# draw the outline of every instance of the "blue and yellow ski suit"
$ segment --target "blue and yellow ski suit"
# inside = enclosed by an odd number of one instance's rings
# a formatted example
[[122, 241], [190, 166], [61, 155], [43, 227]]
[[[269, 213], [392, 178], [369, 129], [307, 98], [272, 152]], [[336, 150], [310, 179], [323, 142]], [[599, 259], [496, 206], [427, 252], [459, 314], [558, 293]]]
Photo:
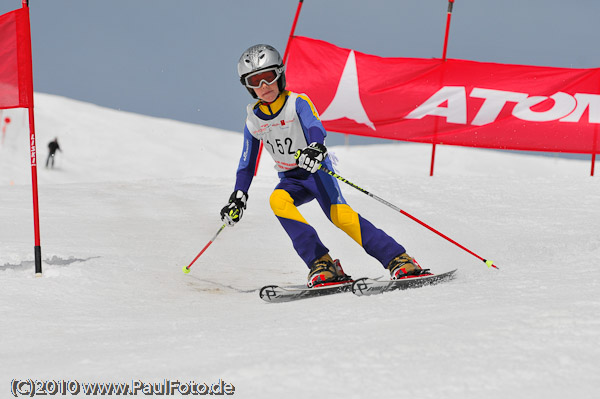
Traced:
[[[248, 115], [244, 131], [244, 145], [237, 172], [235, 189], [248, 192], [255, 170], [261, 139], [264, 149], [273, 156], [280, 180], [270, 197], [270, 205], [275, 215], [289, 236], [297, 253], [309, 267], [313, 262], [329, 252], [328, 248], [322, 243], [315, 230], [304, 218], [298, 210], [299, 206], [316, 199], [325, 214], [332, 223], [345, 232], [369, 254], [374, 257], [385, 267], [396, 256], [405, 252], [405, 249], [392, 238], [357, 213], [346, 203], [336, 179], [328, 174], [318, 171], [312, 174], [296, 166], [294, 155], [297, 150], [304, 148], [314, 141], [324, 144], [326, 134], [314, 105], [306, 95], [283, 91], [275, 101], [267, 104], [260, 101], [248, 106]], [[331, 161], [327, 157], [323, 163], [328, 169], [332, 169]]]

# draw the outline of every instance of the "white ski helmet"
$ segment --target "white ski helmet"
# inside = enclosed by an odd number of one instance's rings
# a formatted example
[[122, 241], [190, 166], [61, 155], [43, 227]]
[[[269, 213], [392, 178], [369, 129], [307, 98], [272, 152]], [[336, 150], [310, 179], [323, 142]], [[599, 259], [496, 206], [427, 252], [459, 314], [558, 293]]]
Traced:
[[[278, 51], [272, 46], [264, 44], [257, 44], [244, 51], [239, 60], [237, 65], [240, 81], [247, 89], [254, 99], [258, 98], [251, 85], [246, 78], [256, 74], [258, 72], [271, 69], [275, 72], [274, 80], [277, 80], [278, 86], [280, 92], [284, 90], [286, 85], [285, 73], [285, 69], [282, 58]], [[260, 87], [261, 82], [254, 87]]]

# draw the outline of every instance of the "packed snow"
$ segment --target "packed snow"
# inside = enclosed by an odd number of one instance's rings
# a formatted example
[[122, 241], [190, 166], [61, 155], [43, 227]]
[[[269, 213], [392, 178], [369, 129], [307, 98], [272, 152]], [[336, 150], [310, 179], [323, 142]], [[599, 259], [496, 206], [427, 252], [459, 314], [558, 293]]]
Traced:
[[[185, 275], [182, 271], [220, 228], [219, 211], [232, 192], [242, 141], [240, 133], [118, 111], [47, 94], [36, 94], [36, 123], [43, 278], [34, 277], [34, 240], [27, 111], [3, 110], [1, 127], [5, 127], [0, 153], [0, 397], [10, 397], [14, 379], [120, 383], [177, 381], [213, 384], [223, 380], [235, 387], [233, 396], [243, 398], [462, 398], [592, 398], [600, 392], [600, 183], [590, 175], [590, 161], [447, 146], [438, 146], [435, 175], [429, 176], [431, 146], [405, 143], [362, 146], [332, 146], [340, 175], [405, 210], [484, 258], [492, 259], [500, 270], [488, 268], [483, 262], [411, 220], [349, 186], [340, 183], [346, 199], [355, 210], [402, 243], [421, 265], [441, 273], [458, 267], [457, 279], [440, 285], [361, 298], [348, 293], [281, 304], [267, 304], [258, 297], [258, 289], [265, 284], [302, 284], [308, 272], [267, 204], [277, 180], [272, 161], [265, 152], [249, 195], [248, 207], [239, 225], [225, 229]], [[385, 275], [383, 267], [327, 220], [315, 202], [299, 208], [347, 272], [354, 277]], [[48, 142], [57, 136], [61, 147], [54, 170], [44, 168]], [[245, 109], [231, 112], [243, 129]]]

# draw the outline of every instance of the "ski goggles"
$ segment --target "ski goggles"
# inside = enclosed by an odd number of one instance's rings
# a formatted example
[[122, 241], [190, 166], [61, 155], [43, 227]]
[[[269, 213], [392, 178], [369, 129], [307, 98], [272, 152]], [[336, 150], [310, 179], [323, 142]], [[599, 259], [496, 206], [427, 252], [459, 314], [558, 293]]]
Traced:
[[256, 89], [260, 87], [264, 81], [268, 86], [272, 84], [279, 79], [285, 67], [272, 67], [270, 68], [264, 69], [247, 75], [243, 78], [243, 82], [246, 87]]

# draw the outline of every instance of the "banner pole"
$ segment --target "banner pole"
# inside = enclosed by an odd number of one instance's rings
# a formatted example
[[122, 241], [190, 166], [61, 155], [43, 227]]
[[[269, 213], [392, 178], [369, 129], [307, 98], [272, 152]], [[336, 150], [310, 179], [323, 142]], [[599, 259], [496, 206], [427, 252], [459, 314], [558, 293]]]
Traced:
[[[434, 141], [432, 145], [431, 159], [430, 168], [430, 177], [433, 176], [434, 172], [435, 157], [436, 149], [436, 143], [434, 138]], [[437, 134], [437, 122], [436, 124], [436, 128], [435, 130]]]
[[36, 277], [42, 277], [41, 250], [41, 246], [39, 216], [39, 210], [37, 176], [37, 164], [36, 143], [33, 104], [28, 110], [29, 114], [30, 136], [31, 166], [32, 186], [33, 204], [34, 226], [35, 244], [34, 248], [35, 264], [35, 273]]
[[2, 127], [2, 138], [0, 142], [0, 148], [3, 146], [5, 137], [6, 128], [6, 124], [5, 124], [3, 119], [2, 118], [3, 111], [4, 110], [0, 109], [0, 124]]
[[[37, 164], [36, 141], [35, 133], [33, 87], [32, 81], [28, 89], [29, 103], [28, 108], [30, 132], [29, 137], [31, 167], [32, 185], [33, 208], [34, 230], [34, 235], [35, 239], [34, 244], [35, 273], [36, 277], [42, 277], [41, 248], [40, 230], [39, 219], [39, 206], [38, 195]], [[27, 30], [28, 36], [25, 42], [26, 50], [31, 61], [31, 34], [29, 14], [28, 0], [22, 0], [22, 7], [26, 9], [27, 13]], [[30, 69], [29, 76], [32, 76], [32, 63], [30, 62], [28, 66]]]
[[596, 155], [597, 151], [596, 152], [597, 141], [597, 137], [598, 129], [597, 124], [594, 130], [594, 135], [592, 152], [591, 157], [591, 172], [590, 176], [592, 177], [594, 176], [595, 166]]
[[442, 60], [446, 62], [447, 54], [447, 49], [449, 36], [449, 32], [453, 8], [454, 0], [449, 0], [448, 4], [447, 19], [446, 23], [445, 36], [444, 43]]
[[[291, 29], [284, 53], [283, 60], [284, 65], [286, 62], [289, 50], [289, 46], [294, 34], [297, 23], [301, 9], [303, 4], [303, 0], [299, 0], [298, 6], [296, 12]], [[260, 142], [259, 151], [257, 157], [254, 175], [255, 176], [257, 175], [261, 157], [263, 149], [263, 141]]]
[[295, 16], [291, 29], [284, 53], [283, 62], [285, 64], [287, 60], [287, 58], [289, 51], [289, 47], [292, 39], [294, 35], [295, 30], [299, 16], [303, 4], [303, 0], [299, 0], [299, 1]]
[[596, 124], [594, 128], [594, 132], [593, 143], [591, 158], [591, 169], [590, 176], [592, 177], [594, 176], [595, 168], [595, 163], [597, 151], [597, 143], [598, 129], [598, 125]]
[[[446, 23], [444, 43], [443, 49], [442, 62], [445, 62], [447, 58], [447, 50], [449, 34], [450, 25], [453, 8], [454, 0], [449, 0], [448, 3], [447, 18]], [[435, 159], [436, 147], [435, 136], [432, 146], [431, 160], [430, 169], [430, 176], [433, 176], [434, 170]], [[434, 134], [437, 134], [437, 123]]]

